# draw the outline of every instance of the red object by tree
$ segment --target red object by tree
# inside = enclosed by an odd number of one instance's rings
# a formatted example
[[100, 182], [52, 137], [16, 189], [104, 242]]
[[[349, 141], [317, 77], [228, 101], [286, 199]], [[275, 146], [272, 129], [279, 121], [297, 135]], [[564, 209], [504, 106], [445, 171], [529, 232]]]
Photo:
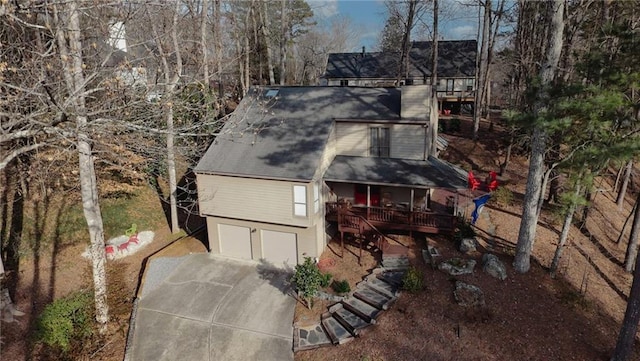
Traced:
[[495, 191], [498, 187], [497, 174], [495, 171], [491, 171], [489, 174], [488, 190], [491, 191]]
[[474, 175], [472, 171], [469, 171], [468, 176], [468, 185], [470, 189], [474, 190], [478, 189], [479, 185], [480, 185], [480, 181], [477, 180]]

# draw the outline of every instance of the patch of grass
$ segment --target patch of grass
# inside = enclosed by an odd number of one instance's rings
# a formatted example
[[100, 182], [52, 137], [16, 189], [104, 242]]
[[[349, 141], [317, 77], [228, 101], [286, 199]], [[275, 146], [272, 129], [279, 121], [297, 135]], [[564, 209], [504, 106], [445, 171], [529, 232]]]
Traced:
[[328, 273], [323, 273], [322, 275], [321, 273], [320, 287], [325, 288], [329, 286], [332, 278], [333, 277], [332, 274]]
[[423, 273], [418, 269], [414, 267], [410, 267], [405, 274], [402, 280], [402, 289], [412, 293], [417, 293], [423, 289]]
[[[22, 240], [19, 252], [20, 256], [28, 256], [46, 249], [50, 249], [54, 244], [61, 245], [70, 245], [89, 242], [89, 234], [81, 202], [72, 196], [60, 194], [62, 195], [51, 195], [47, 201], [27, 200], [29, 204], [24, 210]], [[105, 240], [121, 235], [135, 223], [139, 231], [157, 229], [165, 220], [165, 216], [155, 193], [147, 187], [141, 187], [130, 197], [113, 198], [100, 200], [101, 211], [103, 220]]]
[[512, 191], [507, 188], [503, 186], [499, 186], [491, 195], [490, 202], [499, 206], [508, 206], [512, 204], [514, 200], [514, 196]]
[[338, 294], [346, 294], [350, 292], [351, 290], [349, 283], [347, 280], [343, 280], [339, 281], [335, 280], [331, 285], [332, 289]]
[[558, 295], [562, 303], [563, 303], [575, 309], [577, 308], [586, 310], [591, 306], [590, 301], [586, 299], [584, 295], [574, 290], [567, 289], [563, 291]]

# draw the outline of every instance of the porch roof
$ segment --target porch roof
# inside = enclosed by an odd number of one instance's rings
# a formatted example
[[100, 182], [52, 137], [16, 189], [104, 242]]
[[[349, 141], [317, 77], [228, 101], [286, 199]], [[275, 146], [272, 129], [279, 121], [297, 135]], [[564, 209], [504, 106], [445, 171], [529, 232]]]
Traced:
[[345, 156], [338, 155], [333, 161], [323, 176], [325, 181], [362, 183], [369, 184], [404, 186], [411, 186], [427, 188], [438, 188], [461, 189], [467, 188], [467, 173], [460, 168], [440, 159], [429, 157], [427, 161], [386, 158]]

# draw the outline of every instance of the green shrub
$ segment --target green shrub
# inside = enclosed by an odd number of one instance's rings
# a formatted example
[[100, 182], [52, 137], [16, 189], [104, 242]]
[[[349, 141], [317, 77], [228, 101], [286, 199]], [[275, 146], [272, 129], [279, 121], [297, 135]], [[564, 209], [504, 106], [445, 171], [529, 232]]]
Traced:
[[92, 333], [92, 294], [86, 291], [76, 293], [61, 299], [57, 300], [46, 306], [44, 310], [37, 320], [37, 340], [47, 345], [66, 353], [70, 350], [72, 342], [81, 342], [89, 337]]
[[305, 257], [305, 260], [303, 264], [299, 264], [295, 266], [295, 272], [290, 281], [294, 284], [299, 296], [306, 302], [308, 308], [311, 309], [312, 305], [312, 298], [315, 297], [321, 285], [323, 278], [323, 276], [314, 261], [309, 257]]
[[350, 292], [351, 290], [349, 283], [346, 279], [341, 281], [334, 281], [332, 284], [332, 288], [336, 293], [341, 294], [346, 294]]
[[445, 119], [440, 119], [438, 122], [438, 132], [441, 133], [446, 133], [447, 131], [447, 123]]
[[323, 288], [325, 288], [329, 286], [332, 278], [333, 276], [329, 273], [324, 273], [326, 274], [321, 274], [321, 279], [320, 286]]
[[459, 241], [468, 238], [472, 238], [476, 236], [476, 232], [471, 224], [461, 217], [459, 217], [457, 222], [457, 226], [454, 235], [454, 240]]
[[512, 205], [514, 198], [513, 192], [506, 187], [502, 186], [497, 188], [493, 193], [491, 197], [492, 203], [503, 206]]
[[408, 291], [412, 293], [417, 293], [423, 289], [423, 275], [421, 271], [414, 267], [410, 267], [405, 274], [402, 280], [402, 289]]
[[458, 118], [452, 118], [449, 122], [449, 132], [460, 132], [461, 130], [461, 120]]

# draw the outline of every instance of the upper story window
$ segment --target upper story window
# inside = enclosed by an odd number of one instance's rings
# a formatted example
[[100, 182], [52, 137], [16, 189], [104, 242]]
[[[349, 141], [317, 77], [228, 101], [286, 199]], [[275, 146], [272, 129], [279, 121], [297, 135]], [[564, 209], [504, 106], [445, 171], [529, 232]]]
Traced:
[[466, 88], [467, 91], [471, 91], [473, 90], [474, 82], [474, 78], [467, 78], [465, 82]]
[[386, 127], [370, 127], [370, 156], [375, 157], [390, 157], [390, 129]]
[[447, 79], [446, 82], [446, 94], [449, 95], [453, 95], [454, 91], [454, 79]]
[[349, 84], [349, 80], [346, 80], [342, 79], [344, 80], [340, 80], [340, 86], [348, 86]]
[[306, 186], [302, 185], [293, 185], [293, 196], [294, 216], [305, 217], [307, 216], [307, 207], [306, 190]]

